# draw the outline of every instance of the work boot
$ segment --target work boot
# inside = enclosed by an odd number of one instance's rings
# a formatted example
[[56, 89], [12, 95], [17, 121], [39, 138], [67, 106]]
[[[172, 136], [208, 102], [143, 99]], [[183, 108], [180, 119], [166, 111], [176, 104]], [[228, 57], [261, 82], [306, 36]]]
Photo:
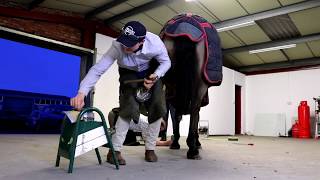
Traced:
[[[117, 151], [115, 151], [116, 158], [118, 159], [119, 165], [126, 165], [126, 163], [125, 159], [121, 156], [121, 152]], [[111, 164], [115, 164], [115, 163], [112, 156], [112, 152], [110, 149], [107, 155], [107, 162]]]
[[155, 154], [154, 150], [146, 150], [145, 153], [145, 160], [148, 162], [157, 162], [158, 159], [156, 154]]

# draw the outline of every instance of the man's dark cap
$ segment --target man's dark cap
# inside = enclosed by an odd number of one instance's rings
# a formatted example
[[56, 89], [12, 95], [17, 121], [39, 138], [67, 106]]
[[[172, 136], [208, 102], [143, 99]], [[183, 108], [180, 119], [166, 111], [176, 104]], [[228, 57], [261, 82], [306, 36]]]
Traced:
[[143, 40], [145, 38], [146, 34], [146, 29], [144, 25], [137, 21], [131, 21], [127, 23], [126, 23], [124, 27], [123, 26], [121, 34], [117, 39], [117, 41], [127, 47], [132, 47]]

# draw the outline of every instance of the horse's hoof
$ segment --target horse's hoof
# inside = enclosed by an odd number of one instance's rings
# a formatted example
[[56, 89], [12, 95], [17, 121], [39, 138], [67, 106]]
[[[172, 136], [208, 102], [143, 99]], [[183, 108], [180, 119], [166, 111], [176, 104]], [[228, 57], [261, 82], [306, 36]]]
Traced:
[[180, 145], [177, 143], [178, 144], [174, 143], [173, 143], [170, 145], [170, 149], [180, 149]]
[[187, 159], [197, 160], [201, 160], [202, 159], [200, 155], [199, 154], [197, 155], [191, 155], [187, 154]]
[[190, 149], [187, 153], [187, 158], [190, 159], [197, 160], [201, 160], [201, 156], [200, 156], [198, 151], [197, 150], [195, 151], [190, 151]]

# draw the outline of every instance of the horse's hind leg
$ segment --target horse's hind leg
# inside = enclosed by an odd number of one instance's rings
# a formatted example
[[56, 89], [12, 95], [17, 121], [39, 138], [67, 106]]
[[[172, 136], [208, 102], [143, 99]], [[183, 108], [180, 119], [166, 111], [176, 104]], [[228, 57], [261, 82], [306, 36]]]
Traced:
[[188, 159], [201, 159], [199, 155], [199, 150], [198, 150], [201, 145], [199, 141], [198, 127], [199, 119], [199, 113], [201, 105], [201, 102], [206, 92], [208, 87], [207, 86], [202, 80], [198, 85], [197, 91], [195, 96], [193, 96], [192, 101], [191, 107], [192, 109], [190, 116], [189, 134], [188, 135], [187, 142], [189, 149], [187, 156]]
[[202, 149], [201, 144], [199, 140], [199, 135], [198, 130], [195, 136], [196, 140], [196, 145], [197, 149], [201, 149], [201, 147]]
[[197, 44], [196, 49], [196, 57], [194, 63], [194, 69], [192, 83], [193, 81], [192, 87], [191, 110], [190, 119], [189, 132], [187, 140], [187, 142], [189, 149], [187, 153], [187, 158], [190, 159], [201, 159], [198, 149], [201, 145], [199, 141], [198, 129], [199, 117], [199, 112], [201, 107], [201, 103], [208, 89], [208, 85], [203, 81], [202, 76], [202, 68], [204, 60], [204, 49], [205, 51], [204, 41], [202, 41]]
[[199, 111], [195, 110], [191, 115], [190, 117], [190, 121], [189, 132], [187, 140], [187, 144], [189, 148], [188, 152], [187, 153], [187, 158], [190, 159], [201, 159], [200, 154], [199, 156], [199, 151], [196, 145], [196, 137], [197, 131], [196, 133], [197, 127], [197, 123], [196, 123], [199, 119]]
[[170, 149], [180, 149], [179, 138], [180, 140], [180, 131], [179, 133], [180, 127], [179, 129], [180, 122], [182, 118], [182, 115], [176, 113], [176, 111], [174, 107], [170, 104], [169, 103], [168, 110], [170, 110], [170, 114], [172, 119], [173, 131], [173, 140], [171, 146], [170, 144]]

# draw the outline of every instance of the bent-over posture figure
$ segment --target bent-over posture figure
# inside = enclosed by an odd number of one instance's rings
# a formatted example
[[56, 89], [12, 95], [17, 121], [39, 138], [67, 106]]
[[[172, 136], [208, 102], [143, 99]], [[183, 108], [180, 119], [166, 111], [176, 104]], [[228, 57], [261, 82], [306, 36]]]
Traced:
[[[131, 120], [138, 122], [140, 114], [139, 108], [142, 105], [135, 99], [136, 91], [142, 85], [151, 92], [151, 98], [143, 103], [148, 113], [148, 123], [145, 150], [145, 160], [149, 162], [157, 162], [157, 157], [154, 151], [162, 117], [164, 117], [166, 111], [164, 93], [162, 87], [162, 83], [160, 79], [170, 68], [171, 64], [167, 51], [159, 36], [147, 31], [144, 25], [136, 21], [130, 21], [122, 29], [121, 35], [113, 42], [111, 48], [106, 52], [98, 63], [92, 67], [86, 76], [82, 81], [77, 96], [71, 99], [71, 105], [80, 110], [84, 105], [84, 98], [96, 83], [103, 73], [104, 74], [116, 60], [119, 67], [120, 80], [120, 94], [119, 98], [120, 104], [120, 110], [118, 119], [115, 125], [116, 132], [112, 137], [113, 145], [120, 165], [125, 165], [126, 161], [121, 155], [121, 151], [129, 126]], [[144, 78], [143, 84], [135, 83], [123, 83], [128, 80], [140, 79]], [[150, 68], [151, 59], [155, 59], [159, 64], [155, 70]], [[107, 162], [114, 164], [110, 150], [107, 156]]]

